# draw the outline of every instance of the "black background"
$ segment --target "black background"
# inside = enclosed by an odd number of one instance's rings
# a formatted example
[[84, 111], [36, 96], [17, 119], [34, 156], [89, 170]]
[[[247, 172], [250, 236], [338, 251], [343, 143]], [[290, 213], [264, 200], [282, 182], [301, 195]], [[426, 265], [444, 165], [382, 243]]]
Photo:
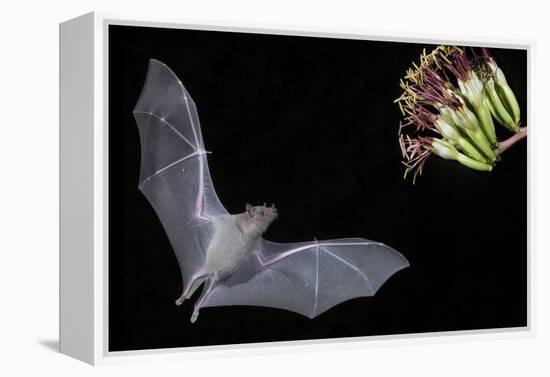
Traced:
[[[405, 70], [426, 46], [416, 44], [117, 26], [109, 27], [109, 347], [110, 351], [174, 347], [495, 328], [525, 326], [527, 321], [527, 151], [525, 141], [508, 150], [492, 173], [475, 172], [451, 161], [432, 156], [414, 187], [410, 180], [404, 181], [397, 135], [400, 113], [393, 101], [400, 94], [399, 81]], [[195, 325], [189, 322], [196, 295], [179, 308], [173, 303], [183, 290], [178, 264], [159, 219], [137, 186], [140, 160], [139, 136], [132, 112], [144, 82], [149, 57], [163, 61], [179, 76], [197, 104], [210, 164], [211, 173], [218, 195], [230, 213], [243, 212], [245, 203], [276, 202], [281, 218], [268, 231], [265, 238], [280, 242], [360, 236], [384, 242], [405, 254], [412, 266], [390, 278], [374, 297], [350, 300], [311, 320], [291, 312], [259, 307], [227, 307], [203, 309]], [[491, 50], [519, 99], [525, 120], [527, 55], [524, 50]], [[509, 135], [499, 126], [500, 136]]]

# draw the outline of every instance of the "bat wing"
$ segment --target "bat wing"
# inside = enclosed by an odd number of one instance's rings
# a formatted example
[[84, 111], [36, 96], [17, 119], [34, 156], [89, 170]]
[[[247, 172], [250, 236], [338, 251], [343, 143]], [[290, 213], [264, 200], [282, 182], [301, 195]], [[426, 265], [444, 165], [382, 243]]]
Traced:
[[356, 297], [372, 296], [394, 273], [410, 265], [405, 257], [393, 249], [381, 243], [359, 238], [283, 244], [262, 240], [258, 250], [248, 259], [237, 272], [216, 284], [202, 305], [202, 307], [232, 305], [249, 305], [279, 308], [296, 312], [308, 317], [313, 318], [336, 305]]
[[169, 238], [179, 263], [185, 288], [202, 268], [207, 246], [213, 235], [212, 217], [228, 214], [217, 196], [209, 172], [206, 153], [195, 103], [176, 75], [164, 64], [156, 60], [150, 60], [146, 80], [140, 97], [133, 112], [139, 129], [141, 145], [141, 161], [139, 187], [154, 208]]

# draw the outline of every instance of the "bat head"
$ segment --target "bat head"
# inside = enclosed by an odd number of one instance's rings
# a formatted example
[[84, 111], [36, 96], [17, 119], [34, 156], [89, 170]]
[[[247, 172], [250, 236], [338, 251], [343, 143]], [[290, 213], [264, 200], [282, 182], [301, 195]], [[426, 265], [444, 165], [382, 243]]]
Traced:
[[249, 224], [257, 231], [261, 233], [265, 232], [271, 223], [278, 217], [278, 213], [277, 209], [273, 203], [271, 206], [266, 206], [266, 202], [261, 206], [253, 206], [247, 203], [246, 208], [245, 216]]

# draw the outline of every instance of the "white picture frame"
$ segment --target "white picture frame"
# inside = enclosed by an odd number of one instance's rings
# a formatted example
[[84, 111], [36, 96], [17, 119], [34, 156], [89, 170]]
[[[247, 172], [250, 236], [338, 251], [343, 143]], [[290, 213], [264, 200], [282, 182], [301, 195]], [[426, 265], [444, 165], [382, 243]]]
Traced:
[[[529, 242], [528, 249], [528, 323], [526, 327], [491, 330], [460, 331], [449, 333], [435, 333], [271, 343], [115, 352], [108, 352], [108, 245], [107, 241], [108, 223], [108, 102], [108, 25], [127, 25], [261, 33], [407, 42], [420, 42], [475, 45], [526, 49], [528, 62], [528, 115], [532, 114], [531, 108], [532, 88], [532, 57], [535, 46], [534, 41], [466, 39], [454, 36], [423, 35], [411, 33], [403, 34], [341, 29], [329, 30], [303, 26], [218, 24], [214, 23], [199, 25], [180, 20], [140, 17], [115, 14], [92, 12], [60, 24], [60, 352], [91, 364], [106, 364], [148, 359], [225, 356], [235, 352], [253, 354], [272, 352], [292, 352], [295, 348], [319, 350], [363, 346], [380, 346], [389, 342], [410, 343], [524, 337], [534, 335], [533, 300], [533, 261]], [[537, 132], [534, 124], [528, 121], [531, 135]], [[532, 161], [532, 148], [528, 149], [528, 159]], [[529, 240], [532, 227], [528, 226]], [[527, 175], [531, 176], [531, 163]], [[529, 185], [528, 204], [531, 197]]]

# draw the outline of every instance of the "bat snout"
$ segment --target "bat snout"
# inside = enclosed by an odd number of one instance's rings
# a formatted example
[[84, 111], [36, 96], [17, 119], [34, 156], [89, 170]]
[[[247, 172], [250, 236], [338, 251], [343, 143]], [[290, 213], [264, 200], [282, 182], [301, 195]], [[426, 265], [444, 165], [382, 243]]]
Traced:
[[272, 204], [268, 209], [268, 213], [270, 213], [276, 217], [278, 216], [278, 210], [275, 205], [276, 204]]

